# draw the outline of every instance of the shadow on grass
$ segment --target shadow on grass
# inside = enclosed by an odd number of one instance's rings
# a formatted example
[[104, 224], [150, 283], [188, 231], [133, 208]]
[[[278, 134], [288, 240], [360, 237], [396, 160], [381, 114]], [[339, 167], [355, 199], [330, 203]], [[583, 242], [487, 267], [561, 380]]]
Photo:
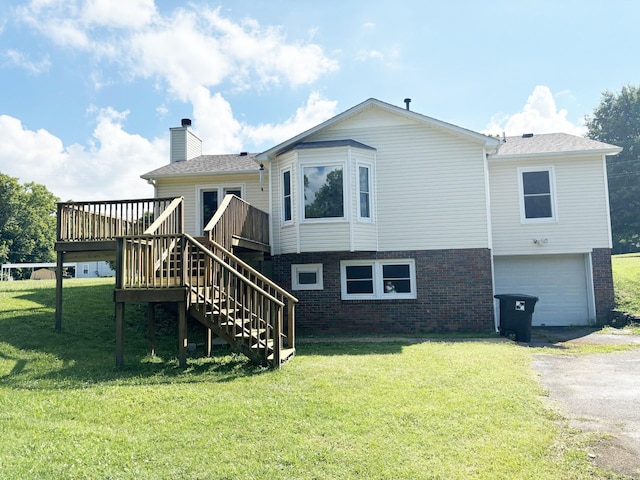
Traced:
[[[84, 286], [77, 284], [63, 289], [63, 315], [61, 332], [55, 331], [55, 287], [19, 290], [14, 288], [5, 303], [6, 309], [0, 308], [0, 385], [24, 389], [53, 388], [76, 388], [82, 385], [109, 382], [127, 384], [193, 382], [225, 382], [265, 372], [264, 368], [254, 365], [242, 355], [232, 353], [227, 347], [217, 347], [209, 359], [196, 352], [190, 354], [187, 369], [180, 368], [177, 359], [177, 325], [173, 319], [160, 317], [155, 340], [157, 356], [149, 356], [146, 334], [147, 305], [127, 304], [125, 311], [125, 366], [119, 369], [115, 368], [115, 321], [112, 284]], [[205, 336], [198, 324], [189, 324], [189, 334]]]

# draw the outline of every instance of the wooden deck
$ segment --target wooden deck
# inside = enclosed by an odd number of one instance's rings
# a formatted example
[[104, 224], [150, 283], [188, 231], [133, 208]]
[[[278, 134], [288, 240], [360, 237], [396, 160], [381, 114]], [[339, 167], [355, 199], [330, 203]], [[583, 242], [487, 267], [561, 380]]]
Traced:
[[[186, 318], [194, 318], [207, 327], [206, 353], [211, 354], [211, 336], [216, 335], [256, 362], [277, 368], [295, 354], [295, 305], [297, 299], [234, 255], [233, 249], [268, 252], [268, 216], [233, 195], [227, 195], [205, 230], [206, 237], [196, 239], [184, 232], [182, 198], [145, 199], [110, 202], [71, 202], [58, 204], [58, 237], [56, 245], [59, 272], [64, 261], [112, 260], [116, 266], [116, 284], [114, 294], [116, 318], [116, 365], [124, 364], [124, 312], [126, 303], [149, 303], [149, 333], [154, 332], [155, 304], [171, 302], [177, 305], [179, 363], [186, 367]], [[58, 275], [56, 298], [56, 329], [62, 329], [62, 275]], [[155, 350], [150, 339], [150, 352]]]

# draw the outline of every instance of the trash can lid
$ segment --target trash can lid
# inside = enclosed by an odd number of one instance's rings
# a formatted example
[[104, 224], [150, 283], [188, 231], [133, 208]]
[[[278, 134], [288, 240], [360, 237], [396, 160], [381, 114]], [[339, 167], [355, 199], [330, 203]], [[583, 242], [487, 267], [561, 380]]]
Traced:
[[525, 294], [513, 294], [509, 293], [511, 294], [498, 294], [494, 295], [494, 298], [501, 300], [524, 300], [533, 301], [537, 302], [540, 299], [536, 296]]

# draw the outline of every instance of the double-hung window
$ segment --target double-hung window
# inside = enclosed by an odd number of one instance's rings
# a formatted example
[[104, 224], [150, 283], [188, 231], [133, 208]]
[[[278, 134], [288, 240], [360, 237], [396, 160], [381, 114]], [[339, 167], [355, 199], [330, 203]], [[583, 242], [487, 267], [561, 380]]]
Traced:
[[519, 170], [520, 202], [521, 218], [523, 223], [532, 223], [552, 221], [557, 220], [554, 181], [554, 171], [552, 167], [545, 167], [543, 168], [528, 168]]
[[358, 218], [361, 220], [371, 220], [372, 216], [371, 199], [372, 199], [371, 190], [371, 168], [367, 165], [358, 165]]
[[282, 210], [282, 222], [287, 223], [292, 221], [292, 195], [291, 174], [291, 170], [285, 170], [282, 174], [282, 197], [283, 201]]
[[367, 260], [341, 261], [341, 296], [343, 300], [372, 299], [411, 299], [416, 298], [416, 286], [415, 263], [413, 259], [403, 259], [399, 260]]

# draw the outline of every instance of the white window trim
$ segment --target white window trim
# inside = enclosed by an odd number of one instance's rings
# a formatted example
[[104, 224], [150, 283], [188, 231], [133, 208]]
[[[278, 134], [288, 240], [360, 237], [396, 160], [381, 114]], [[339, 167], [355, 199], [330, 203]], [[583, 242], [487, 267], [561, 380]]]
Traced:
[[[344, 260], [340, 262], [341, 290], [341, 300], [384, 300], [413, 299], [417, 298], [415, 259], [385, 259], [383, 260]], [[382, 283], [383, 276], [382, 267], [388, 264], [408, 264], [411, 284], [411, 291], [407, 293], [385, 293]], [[373, 284], [374, 290], [372, 294], [347, 294], [346, 267], [355, 265], [369, 265], [373, 267]]]
[[[518, 167], [518, 174], [519, 199], [520, 209], [520, 214], [521, 224], [528, 224], [551, 223], [558, 222], [558, 214], [555, 175], [555, 170], [553, 166], [537, 166], [533, 167]], [[549, 175], [549, 179], [551, 199], [552, 216], [544, 218], [526, 218], [524, 196], [523, 173], [532, 172], [540, 172], [542, 171], [547, 171]]]
[[[349, 191], [348, 184], [350, 183], [349, 178], [349, 174], [346, 161], [323, 160], [317, 161], [308, 161], [300, 162], [298, 179], [300, 187], [298, 194], [300, 207], [299, 212], [299, 217], [300, 223], [327, 223], [346, 222], [349, 218]], [[306, 209], [304, 195], [304, 169], [307, 167], [320, 167], [328, 167], [338, 166], [342, 168], [343, 176], [343, 217], [311, 218], [307, 219], [305, 216]]]
[[[292, 264], [292, 290], [323, 290], [323, 265], [321, 264]], [[298, 272], [309, 273], [316, 273], [317, 282], [314, 284], [300, 284], [298, 281]]]
[[[293, 169], [289, 166], [280, 170], [280, 181], [281, 203], [281, 224], [284, 226], [289, 225], [293, 225], [295, 216], [294, 211], [294, 188]], [[284, 184], [284, 174], [289, 171], [290, 191], [291, 213], [291, 220], [285, 220], [285, 207]]]
[[[373, 199], [374, 195], [373, 190], [373, 164], [368, 162], [356, 161], [356, 180], [355, 185], [357, 200], [356, 202], [357, 206], [357, 219], [359, 222], [370, 223], [374, 223], [374, 210]], [[370, 217], [361, 217], [361, 207], [359, 173], [360, 167], [365, 167], [368, 169], [369, 201], [369, 209]]]
[[203, 191], [212, 191], [217, 190], [218, 194], [218, 203], [220, 204], [224, 198], [225, 190], [241, 190], [241, 198], [245, 199], [246, 189], [246, 184], [242, 183], [238, 184], [233, 183], [231, 184], [203, 184], [195, 186], [196, 231], [202, 232], [207, 224], [203, 224], [201, 198]]

